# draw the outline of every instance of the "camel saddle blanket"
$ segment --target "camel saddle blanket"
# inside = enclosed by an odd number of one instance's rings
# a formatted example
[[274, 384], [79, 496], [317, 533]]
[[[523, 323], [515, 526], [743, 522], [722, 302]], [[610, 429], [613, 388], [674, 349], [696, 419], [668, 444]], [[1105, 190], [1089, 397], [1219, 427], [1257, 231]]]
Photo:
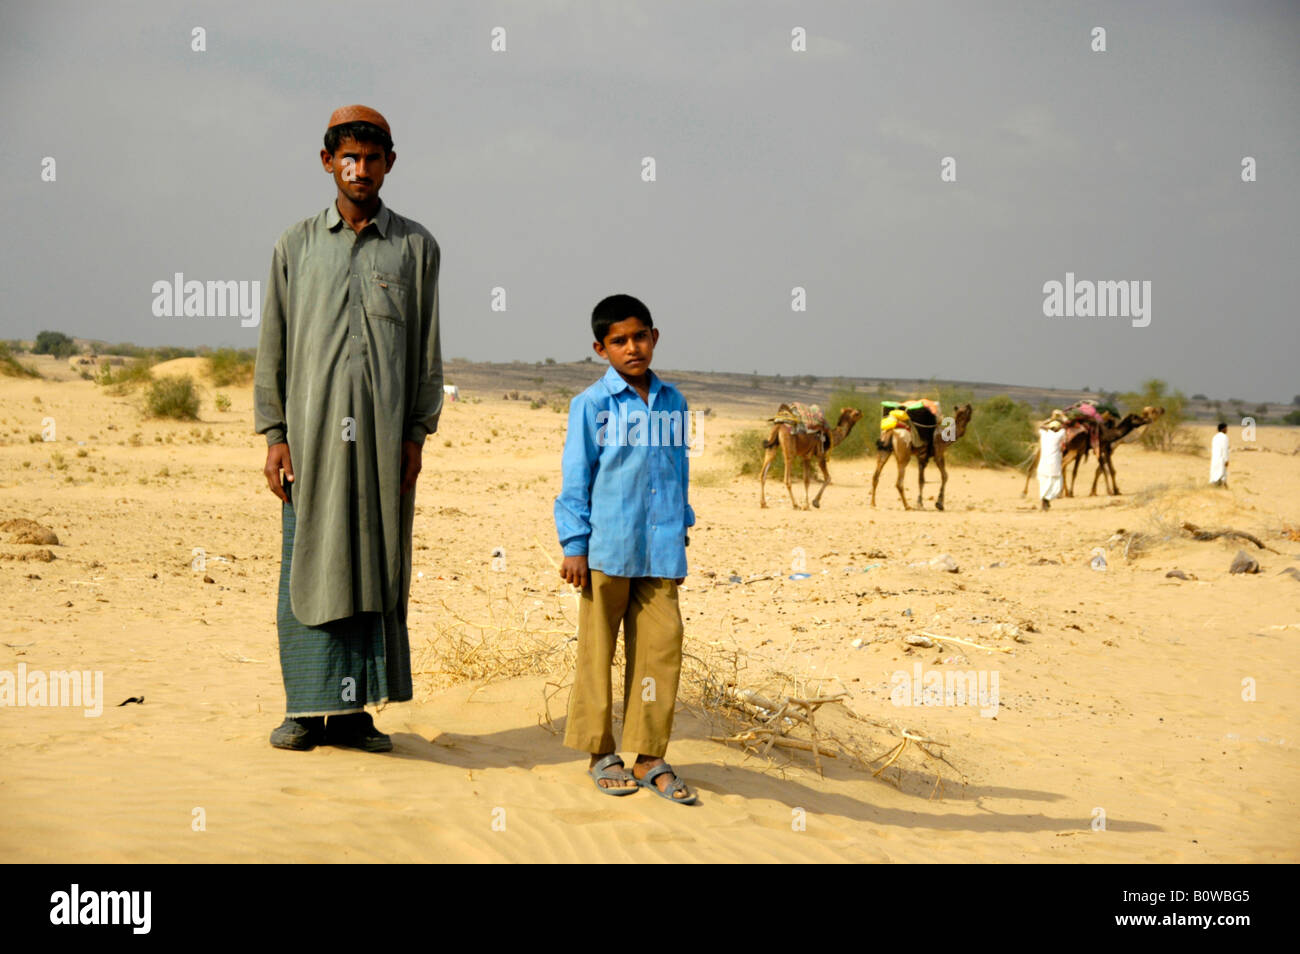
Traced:
[[780, 423], [789, 425], [794, 433], [829, 432], [829, 428], [824, 414], [818, 405], [809, 405], [799, 402], [792, 402], [780, 406], [776, 415], [771, 419], [772, 423]]
[[823, 453], [830, 451], [831, 433], [824, 414], [817, 404], [808, 405], [798, 401], [780, 405], [776, 415], [770, 419], [773, 424], [784, 424], [790, 427], [793, 434], [809, 433], [818, 435], [822, 443]]
[[1070, 443], [1082, 432], [1088, 432], [1090, 448], [1095, 455], [1099, 453], [1100, 432], [1102, 421], [1101, 413], [1092, 402], [1077, 402], [1065, 410], [1063, 416], [1066, 421], [1066, 444]]
[[1070, 421], [1088, 419], [1095, 422], [1100, 422], [1101, 418], [1101, 413], [1092, 402], [1084, 401], [1075, 404], [1066, 409], [1066, 416]]

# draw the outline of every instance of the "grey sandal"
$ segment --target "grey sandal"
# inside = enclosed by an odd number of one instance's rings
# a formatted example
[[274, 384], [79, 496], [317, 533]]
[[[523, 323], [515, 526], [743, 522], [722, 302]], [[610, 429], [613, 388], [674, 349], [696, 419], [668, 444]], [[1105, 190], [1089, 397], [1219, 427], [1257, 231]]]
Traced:
[[[684, 798], [676, 798], [674, 793], [687, 789], [686, 782], [679, 776], [665, 760], [649, 770], [643, 778], [637, 780], [639, 785], [649, 789], [659, 796], [675, 803], [687, 805], [694, 804], [697, 799], [697, 795], [693, 793]], [[664, 791], [654, 784], [654, 778], [666, 773], [674, 774], [674, 778]]]
[[[614, 752], [598, 760], [588, 771], [598, 789], [605, 794], [617, 796], [629, 795], [637, 791], [637, 786], [629, 787], [605, 787], [600, 784], [601, 780], [620, 781], [625, 781], [630, 778], [635, 781], [634, 777], [627, 771], [621, 758]], [[623, 771], [615, 772], [609, 771], [614, 764], [620, 766]]]

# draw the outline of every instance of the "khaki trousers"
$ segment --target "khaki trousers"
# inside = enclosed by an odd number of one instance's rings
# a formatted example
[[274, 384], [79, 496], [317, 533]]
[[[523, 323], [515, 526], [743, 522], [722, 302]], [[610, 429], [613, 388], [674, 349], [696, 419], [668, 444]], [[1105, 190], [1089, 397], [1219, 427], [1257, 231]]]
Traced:
[[591, 569], [589, 586], [583, 590], [580, 602], [577, 665], [568, 708], [564, 745], [597, 755], [616, 751], [612, 728], [612, 664], [620, 623], [623, 627], [626, 658], [622, 750], [657, 757], [665, 756], [672, 726], [681, 665], [683, 626], [678, 604], [677, 585], [672, 579], [612, 577]]

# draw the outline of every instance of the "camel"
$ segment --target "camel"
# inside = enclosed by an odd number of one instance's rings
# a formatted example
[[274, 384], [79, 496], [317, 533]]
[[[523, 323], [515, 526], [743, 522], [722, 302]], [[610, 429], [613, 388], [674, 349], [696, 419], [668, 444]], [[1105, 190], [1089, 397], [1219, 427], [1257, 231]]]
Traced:
[[791, 486], [791, 457], [802, 461], [805, 493], [804, 511], [809, 509], [810, 458], [815, 459], [821, 473], [822, 484], [816, 497], [811, 500], [811, 506], [819, 508], [822, 495], [831, 481], [827, 466], [826, 459], [832, 449], [842, 443], [862, 415], [861, 411], [846, 406], [841, 411], [837, 426], [830, 431], [830, 447], [824, 448], [820, 433], [795, 433], [788, 423], [775, 423], [768, 440], [764, 442], [765, 455], [760, 474], [760, 508], [766, 508], [765, 493], [766, 476], [779, 448], [783, 456], [785, 485], [793, 507], [799, 510]]
[[918, 463], [919, 479], [917, 509], [923, 509], [924, 472], [932, 456], [941, 473], [941, 487], [935, 503], [936, 509], [944, 511], [944, 496], [948, 477], [945, 460], [946, 446], [954, 443], [963, 436], [972, 416], [972, 406], [968, 403], [958, 406], [955, 410], [956, 433], [949, 441], [945, 435], [946, 428], [940, 423], [934, 425], [933, 445], [925, 444], [919, 449], [912, 448], [910, 431], [894, 429], [889, 436], [876, 443], [879, 453], [872, 481], [872, 492], [871, 505], [875, 508], [877, 484], [884, 467], [891, 456], [896, 460], [898, 473], [896, 485], [905, 509], [910, 510], [903, 488], [906, 469], [911, 456], [915, 455]]
[[[1098, 466], [1089, 496], [1096, 496], [1098, 479], [1105, 475], [1107, 491], [1111, 495], [1120, 495], [1113, 463], [1114, 445], [1134, 430], [1150, 424], [1164, 413], [1163, 408], [1147, 406], [1140, 412], [1132, 412], [1117, 421], [1111, 414], [1103, 414], [1098, 443]], [[1063, 474], [1073, 461], [1073, 467], [1068, 478], [1063, 481], [1062, 496], [1073, 497], [1080, 462], [1089, 455], [1091, 447], [1090, 435], [1087, 430], [1079, 430], [1067, 443], [1063, 449]], [[1029, 460], [1029, 467], [1022, 496], [1027, 495], [1029, 482], [1036, 472], [1040, 449], [1035, 447]]]
[[1132, 431], [1152, 423], [1165, 412], [1163, 408], [1146, 406], [1140, 413], [1129, 413], [1114, 428], [1104, 423], [1100, 435], [1097, 472], [1095, 473], [1090, 496], [1096, 496], [1098, 478], [1105, 473], [1108, 495], [1120, 495], [1113, 462], [1113, 454], [1115, 445]]

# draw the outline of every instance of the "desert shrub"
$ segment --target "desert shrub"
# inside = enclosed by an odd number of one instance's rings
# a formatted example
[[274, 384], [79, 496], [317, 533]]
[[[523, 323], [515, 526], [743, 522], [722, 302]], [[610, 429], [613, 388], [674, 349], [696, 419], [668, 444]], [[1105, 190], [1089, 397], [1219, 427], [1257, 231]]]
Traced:
[[217, 394], [215, 397], [215, 405], [218, 410], [224, 413], [229, 411], [231, 407], [231, 400], [226, 394]]
[[41, 377], [40, 373], [18, 361], [8, 343], [0, 343], [0, 374], [13, 377]]
[[843, 409], [847, 407], [855, 408], [862, 412], [862, 418], [857, 422], [844, 440], [831, 451], [831, 459], [843, 459], [860, 457], [865, 455], [874, 456], [876, 452], [875, 443], [880, 437], [879, 423], [881, 417], [880, 398], [843, 388], [833, 390], [826, 404], [821, 406], [830, 427], [835, 426]]
[[188, 375], [163, 377], [153, 382], [149, 389], [146, 400], [147, 413], [153, 417], [165, 417], [186, 420], [194, 420], [198, 419], [199, 397], [192, 378]]
[[1033, 410], [1028, 403], [1016, 401], [1005, 395], [995, 395], [979, 403], [971, 402], [969, 393], [945, 392], [942, 398], [943, 414], [950, 415], [958, 404], [973, 403], [972, 417], [962, 438], [947, 450], [947, 458], [956, 463], [1001, 467], [1021, 465], [1032, 452], [1036, 434]]
[[96, 383], [111, 389], [116, 393], [120, 394], [133, 387], [153, 381], [152, 368], [153, 360], [146, 355], [116, 367], [103, 363], [99, 368]]
[[760, 470], [764, 454], [763, 444], [771, 431], [749, 428], [731, 434], [725, 446], [725, 454], [732, 462], [735, 468], [735, 473], [741, 475], [757, 475]]
[[248, 349], [239, 351], [229, 348], [222, 348], [213, 352], [208, 358], [210, 375], [214, 384], [219, 387], [242, 385], [251, 382], [255, 368], [255, 351]]
[[1181, 391], [1167, 392], [1167, 383], [1159, 379], [1151, 379], [1144, 382], [1142, 392], [1131, 392], [1121, 396], [1126, 412], [1140, 411], [1144, 406], [1164, 407], [1164, 414], [1153, 423], [1142, 429], [1140, 439], [1142, 444], [1149, 449], [1166, 451], [1174, 449], [1179, 442], [1181, 425], [1186, 421], [1185, 406], [1186, 400]]

